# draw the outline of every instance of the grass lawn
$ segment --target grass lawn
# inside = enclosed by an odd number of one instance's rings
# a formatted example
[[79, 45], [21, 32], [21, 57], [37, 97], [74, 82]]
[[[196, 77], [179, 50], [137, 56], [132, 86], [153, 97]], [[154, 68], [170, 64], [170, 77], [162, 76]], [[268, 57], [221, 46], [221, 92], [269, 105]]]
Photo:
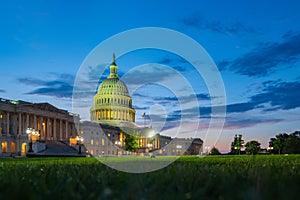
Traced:
[[[154, 172], [135, 174], [118, 171], [110, 168], [100, 162], [94, 158], [42, 158], [20, 159], [0, 159], [0, 199], [74, 199], [171, 199], [298, 199], [300, 184], [300, 155], [262, 155], [258, 156], [209, 156], [201, 158], [196, 156], [181, 157], [177, 161], [162, 169]], [[113, 162], [129, 162], [131, 158], [113, 158]], [[154, 159], [161, 160], [174, 158], [148, 158], [150, 162], [158, 162]]]

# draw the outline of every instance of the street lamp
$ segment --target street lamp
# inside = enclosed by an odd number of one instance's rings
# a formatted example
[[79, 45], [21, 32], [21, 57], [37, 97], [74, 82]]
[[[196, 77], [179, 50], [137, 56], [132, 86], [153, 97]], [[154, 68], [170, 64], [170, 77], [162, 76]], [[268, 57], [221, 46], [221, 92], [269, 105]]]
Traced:
[[148, 143], [147, 146], [149, 149], [150, 151], [152, 149], [153, 145], [152, 143]]
[[120, 141], [115, 141], [115, 145], [117, 145], [117, 150], [116, 154], [119, 155], [119, 149], [121, 146], [120, 147], [121, 143]]
[[84, 139], [82, 136], [78, 136], [80, 137], [77, 137], [77, 142], [79, 146], [79, 150], [78, 154], [82, 154], [82, 148], [81, 150]]
[[32, 138], [33, 134], [34, 136], [38, 135], [38, 133], [35, 129], [29, 128], [27, 128], [26, 131], [26, 133], [29, 137], [29, 148], [28, 152], [31, 153], [33, 153], [34, 152], [32, 147], [33, 141], [32, 143]]
[[205, 146], [205, 151], [206, 155], [209, 154], [210, 150], [210, 146]]
[[155, 131], [153, 129], [148, 132], [148, 137], [150, 138], [154, 136], [155, 135]]

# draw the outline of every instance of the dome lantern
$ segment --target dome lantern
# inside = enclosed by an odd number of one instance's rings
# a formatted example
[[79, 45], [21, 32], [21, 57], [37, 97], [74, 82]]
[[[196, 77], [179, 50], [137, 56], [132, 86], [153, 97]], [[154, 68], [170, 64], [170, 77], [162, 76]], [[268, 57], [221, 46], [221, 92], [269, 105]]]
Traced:
[[118, 78], [117, 69], [118, 71], [118, 66], [116, 65], [115, 58], [115, 53], [113, 53], [113, 60], [110, 67], [110, 76], [109, 74], [108, 78]]

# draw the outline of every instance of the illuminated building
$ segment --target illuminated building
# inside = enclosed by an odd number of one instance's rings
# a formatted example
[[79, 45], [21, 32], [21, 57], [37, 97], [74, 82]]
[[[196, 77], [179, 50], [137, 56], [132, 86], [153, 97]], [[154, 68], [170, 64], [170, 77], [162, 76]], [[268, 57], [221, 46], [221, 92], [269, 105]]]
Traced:
[[156, 151], [156, 155], [164, 155], [199, 154], [202, 146], [202, 140], [173, 138], [155, 133], [154, 129], [150, 127], [137, 127], [135, 124], [135, 110], [132, 106], [132, 99], [124, 82], [120, 80], [117, 73], [118, 67], [115, 61], [115, 56], [113, 56], [113, 60], [110, 66], [110, 73], [106, 80], [105, 80], [99, 85], [97, 93], [94, 97], [94, 104], [90, 109], [91, 122], [82, 122], [80, 125], [80, 134], [84, 137], [86, 150], [93, 155], [117, 155], [132, 154], [132, 152], [126, 151], [124, 147], [126, 146], [126, 133], [133, 135], [137, 138], [137, 143], [138, 147], [134, 153], [145, 155], [152, 151]]
[[[39, 156], [51, 156], [51, 149], [59, 153], [63, 156], [72, 154], [71, 150], [75, 151], [75, 154], [80, 154], [81, 150], [93, 155], [125, 155], [132, 154], [147, 155], [151, 152], [155, 151], [156, 155], [165, 155], [200, 154], [202, 147], [202, 140], [198, 138], [194, 139], [173, 138], [156, 133], [152, 127], [139, 127], [135, 125], [135, 110], [132, 105], [132, 99], [128, 91], [126, 84], [119, 79], [117, 72], [118, 67], [114, 56], [110, 69], [110, 73], [107, 79], [102, 82], [99, 87], [97, 93], [94, 97], [94, 104], [90, 109], [91, 121], [79, 123], [79, 115], [71, 113], [65, 110], [59, 109], [48, 103], [33, 103], [22, 101], [16, 101], [4, 99], [0, 99], [0, 156], [20, 156], [29, 155], [33, 153]], [[137, 141], [137, 148], [135, 152], [125, 151], [126, 139], [130, 138], [129, 135], [133, 135]]]
[[79, 116], [71, 113], [65, 110], [59, 109], [48, 103], [32, 103], [18, 100], [18, 101], [11, 100], [0, 98], [0, 155], [5, 156], [10, 156], [25, 155], [29, 148], [29, 141], [33, 142], [33, 152], [35, 153], [43, 150], [46, 148], [45, 144], [49, 141], [59, 141], [68, 144], [70, 137], [75, 137], [77, 133], [75, 127], [75, 123], [79, 123]]

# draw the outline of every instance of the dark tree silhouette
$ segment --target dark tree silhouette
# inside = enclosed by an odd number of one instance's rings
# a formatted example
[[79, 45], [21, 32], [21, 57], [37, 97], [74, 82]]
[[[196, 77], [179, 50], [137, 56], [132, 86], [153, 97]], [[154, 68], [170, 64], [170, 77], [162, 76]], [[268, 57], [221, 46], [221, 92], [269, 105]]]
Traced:
[[277, 135], [276, 134], [275, 138], [271, 138], [269, 144], [270, 147], [274, 147], [273, 148], [274, 153], [278, 153], [281, 154], [284, 147], [284, 143], [285, 143], [289, 136], [289, 135], [285, 133], [281, 133]]
[[221, 154], [218, 149], [214, 146], [211, 150], [209, 154], [210, 155], [220, 155]]
[[258, 153], [260, 149], [260, 145], [262, 145], [257, 141], [253, 141], [255, 140], [248, 142], [247, 142], [245, 146], [246, 147], [245, 151], [247, 152], [245, 153], [251, 154], [253, 155]]
[[300, 152], [300, 139], [297, 135], [291, 134], [287, 139], [284, 144], [283, 151], [281, 152], [288, 154], [299, 154]]
[[237, 133], [234, 138], [234, 140], [231, 145], [231, 154], [239, 154], [240, 156], [241, 148], [242, 148], [244, 144], [244, 140], [242, 140], [242, 136], [241, 134], [237, 135]]

